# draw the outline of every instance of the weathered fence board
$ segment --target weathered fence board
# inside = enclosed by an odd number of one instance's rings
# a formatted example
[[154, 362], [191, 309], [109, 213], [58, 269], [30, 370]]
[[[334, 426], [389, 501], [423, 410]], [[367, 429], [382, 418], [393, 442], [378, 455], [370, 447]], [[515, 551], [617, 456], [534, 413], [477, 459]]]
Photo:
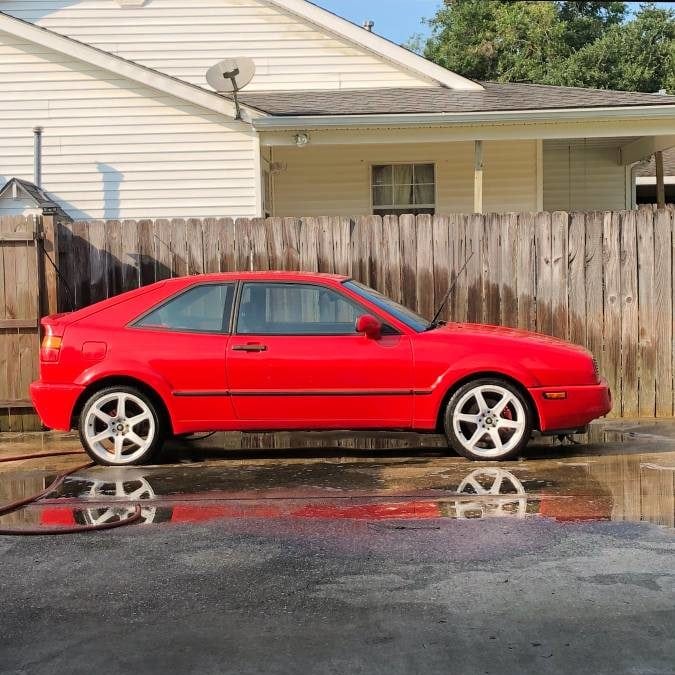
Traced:
[[[642, 211], [481, 215], [290, 218], [250, 219], [181, 219], [76, 223], [59, 226], [61, 266], [79, 306], [133, 286], [188, 273], [260, 269], [312, 270], [348, 274], [430, 317], [444, 296], [449, 285], [458, 280], [442, 318], [453, 320], [490, 322], [544, 332], [583, 344], [593, 351], [615, 394], [614, 416], [671, 416], [675, 413], [674, 370], [675, 241], [673, 237], [675, 211]], [[13, 357], [27, 352], [18, 345], [0, 350], [0, 367], [16, 368]], [[16, 288], [0, 288], [12, 307]], [[459, 279], [458, 274], [472, 253], [472, 257]], [[67, 294], [58, 295], [64, 309]]]
[[37, 375], [37, 354], [39, 335], [38, 324], [40, 312], [40, 276], [38, 268], [38, 251], [35, 244], [40, 225], [39, 219], [33, 217], [3, 216], [0, 220], [0, 430], [22, 431], [37, 428], [39, 422], [30, 407], [28, 392], [28, 386]]

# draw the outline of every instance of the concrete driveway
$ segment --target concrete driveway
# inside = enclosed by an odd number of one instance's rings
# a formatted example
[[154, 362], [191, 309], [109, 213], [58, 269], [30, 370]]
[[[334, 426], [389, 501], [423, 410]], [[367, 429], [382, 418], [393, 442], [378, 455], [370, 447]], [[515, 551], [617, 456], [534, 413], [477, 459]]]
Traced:
[[[360, 444], [344, 437], [324, 448], [222, 450], [222, 443], [174, 443], [161, 466], [129, 469], [84, 468], [37, 505], [0, 518], [0, 527], [51, 529], [123, 521], [140, 509], [140, 522], [108, 531], [73, 535], [0, 537], [2, 620], [0, 624], [0, 672], [5, 673], [401, 673], [675, 673], [675, 574], [675, 424], [632, 425], [625, 423], [606, 426], [581, 446], [531, 445], [526, 460], [501, 464], [477, 464], [446, 454], [437, 440], [422, 440], [414, 450], [377, 450], [339, 447]], [[40, 490], [60, 471], [84, 463], [81, 455], [0, 463], [0, 504]], [[48, 436], [7, 439], [0, 447], [0, 459], [27, 452], [76, 451], [77, 442]]]

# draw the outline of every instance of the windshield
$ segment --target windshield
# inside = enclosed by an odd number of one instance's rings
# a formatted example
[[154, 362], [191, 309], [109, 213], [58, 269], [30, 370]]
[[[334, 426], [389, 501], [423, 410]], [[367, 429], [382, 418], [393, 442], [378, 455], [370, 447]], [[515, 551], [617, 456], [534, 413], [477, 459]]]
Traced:
[[424, 332], [431, 326], [430, 322], [421, 316], [409, 309], [385, 296], [371, 288], [353, 280], [344, 282], [344, 286], [390, 314], [406, 325], [417, 332]]

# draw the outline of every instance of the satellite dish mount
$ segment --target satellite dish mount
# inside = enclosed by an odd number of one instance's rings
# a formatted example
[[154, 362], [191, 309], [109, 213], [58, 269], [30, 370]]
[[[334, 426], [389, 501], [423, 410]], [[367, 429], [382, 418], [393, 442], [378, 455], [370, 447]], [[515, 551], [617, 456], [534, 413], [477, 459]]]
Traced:
[[241, 117], [241, 110], [240, 105], [238, 99], [238, 93], [239, 89], [236, 78], [240, 75], [240, 70], [238, 67], [233, 70], [224, 72], [223, 75], [224, 78], [230, 79], [232, 85], [232, 89], [233, 97], [235, 105], [236, 113], [235, 119], [240, 121]]
[[251, 80], [255, 73], [255, 65], [252, 59], [244, 57], [226, 59], [216, 64], [207, 71], [206, 78], [211, 87], [220, 93], [231, 93], [234, 101], [236, 113], [236, 120], [241, 120], [241, 110], [238, 98], [238, 92], [246, 86]]

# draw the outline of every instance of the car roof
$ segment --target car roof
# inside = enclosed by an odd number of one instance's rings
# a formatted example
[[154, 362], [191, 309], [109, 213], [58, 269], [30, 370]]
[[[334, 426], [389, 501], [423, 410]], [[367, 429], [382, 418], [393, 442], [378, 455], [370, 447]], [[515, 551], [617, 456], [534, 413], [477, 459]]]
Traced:
[[311, 272], [285, 271], [237, 271], [233, 272], [212, 273], [173, 278], [169, 281], [180, 284], [188, 284], [197, 281], [211, 282], [226, 281], [247, 280], [262, 281], [266, 280], [275, 281], [308, 281], [327, 280], [340, 283], [349, 279], [349, 276], [334, 274]]

